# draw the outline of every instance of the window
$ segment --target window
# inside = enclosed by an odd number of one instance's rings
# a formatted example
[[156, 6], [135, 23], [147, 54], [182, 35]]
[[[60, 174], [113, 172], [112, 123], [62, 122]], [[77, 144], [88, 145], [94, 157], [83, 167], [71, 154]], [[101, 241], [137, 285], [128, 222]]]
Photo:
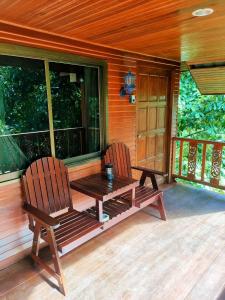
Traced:
[[100, 116], [103, 112], [103, 107], [100, 102], [100, 91], [99, 80], [101, 73], [101, 67], [93, 65], [89, 66], [79, 65], [71, 63], [63, 63], [55, 61], [46, 61], [38, 59], [24, 58], [12, 56], [0, 56], [0, 175], [11, 174], [24, 169], [33, 161], [41, 157], [55, 155], [58, 159], [63, 159], [67, 162], [72, 162], [77, 159], [81, 159], [99, 154], [101, 150], [103, 136]]
[[76, 66], [74, 65], [58, 63], [49, 63], [51, 86], [54, 132], [56, 157], [64, 159], [99, 151], [100, 147], [99, 122], [99, 102], [98, 79], [98, 68]]

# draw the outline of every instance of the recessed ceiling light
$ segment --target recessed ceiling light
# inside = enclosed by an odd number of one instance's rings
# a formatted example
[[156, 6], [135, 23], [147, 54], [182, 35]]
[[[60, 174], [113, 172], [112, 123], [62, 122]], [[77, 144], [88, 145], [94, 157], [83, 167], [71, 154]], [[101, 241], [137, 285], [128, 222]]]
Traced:
[[192, 12], [192, 15], [198, 17], [207, 16], [213, 13], [215, 11], [211, 8], [202, 8], [204, 9], [199, 9]]

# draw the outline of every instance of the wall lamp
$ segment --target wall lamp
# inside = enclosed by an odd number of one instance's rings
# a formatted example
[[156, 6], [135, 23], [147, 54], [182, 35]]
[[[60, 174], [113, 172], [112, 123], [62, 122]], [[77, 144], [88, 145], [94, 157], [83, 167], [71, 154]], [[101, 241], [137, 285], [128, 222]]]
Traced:
[[135, 84], [136, 76], [129, 71], [125, 77], [124, 78], [124, 85], [120, 90], [120, 96], [124, 97], [124, 96], [128, 95], [129, 97], [129, 102], [133, 104], [135, 103], [136, 99], [134, 94], [133, 93], [135, 89], [136, 85]]

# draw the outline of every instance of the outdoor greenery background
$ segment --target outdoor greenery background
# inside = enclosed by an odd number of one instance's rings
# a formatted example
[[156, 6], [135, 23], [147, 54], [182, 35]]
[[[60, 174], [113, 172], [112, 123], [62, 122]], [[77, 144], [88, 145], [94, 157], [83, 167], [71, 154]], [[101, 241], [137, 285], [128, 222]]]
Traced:
[[[8, 173], [24, 169], [33, 161], [41, 157], [51, 155], [50, 144], [49, 126], [44, 61], [23, 58], [9, 57], [0, 57], [0, 170], [0, 174]], [[51, 90], [53, 109], [53, 123], [55, 132], [55, 145], [56, 157], [60, 159], [72, 158], [85, 154], [100, 151], [99, 107], [98, 84], [98, 69], [96, 68], [57, 63], [50, 63], [50, 74]], [[70, 74], [75, 74], [77, 78], [74, 82], [70, 80]]]
[[[180, 93], [178, 105], [178, 129], [177, 133], [178, 137], [209, 140], [225, 142], [225, 95], [201, 95], [189, 71], [181, 73], [180, 86]], [[206, 175], [205, 180], [208, 181], [210, 180], [212, 154], [213, 146], [207, 146], [206, 159]], [[188, 143], [184, 143], [183, 156], [183, 163], [182, 174], [187, 176], [188, 162]], [[196, 175], [200, 180], [202, 161], [202, 143], [198, 146]], [[223, 158], [221, 172], [221, 183], [225, 184], [225, 148], [223, 151]], [[179, 155], [179, 143], [177, 143], [176, 155], [177, 159]], [[176, 171], [178, 171], [178, 158], [176, 161]]]
[[190, 73], [191, 72], [184, 72], [181, 74], [180, 85], [180, 94], [178, 106], [178, 137], [184, 137], [198, 139], [214, 140], [225, 141], [225, 95], [201, 95]]

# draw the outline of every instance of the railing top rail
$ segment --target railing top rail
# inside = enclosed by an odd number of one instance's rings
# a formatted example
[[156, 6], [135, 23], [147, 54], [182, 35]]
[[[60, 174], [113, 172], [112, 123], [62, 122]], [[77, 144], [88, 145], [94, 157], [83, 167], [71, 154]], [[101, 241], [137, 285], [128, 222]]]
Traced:
[[[0, 134], [0, 138], [3, 137], [9, 137], [25, 135], [30, 135], [44, 133], [49, 133], [49, 129], [47, 130], [33, 131], [29, 132], [15, 133], [4, 134]], [[70, 130], [82, 130], [85, 128], [83, 127], [70, 127], [70, 128], [54, 129], [54, 132]]]
[[179, 141], [188, 142], [194, 141], [199, 144], [211, 144], [216, 145], [214, 144], [218, 145], [219, 144], [225, 146], [225, 142], [217, 141], [204, 140], [200, 139], [194, 139], [186, 138], [175, 137], [171, 138], [175, 141]]

